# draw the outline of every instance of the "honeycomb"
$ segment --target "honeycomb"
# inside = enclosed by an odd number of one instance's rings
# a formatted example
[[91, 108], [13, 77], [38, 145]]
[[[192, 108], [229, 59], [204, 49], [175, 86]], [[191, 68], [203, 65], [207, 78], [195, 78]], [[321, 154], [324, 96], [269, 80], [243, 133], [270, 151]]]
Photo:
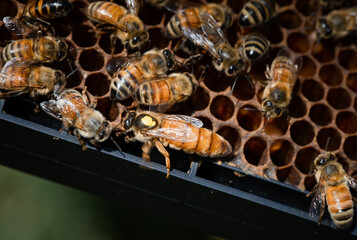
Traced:
[[[245, 1], [228, 0], [214, 1], [229, 5], [235, 11], [234, 24], [226, 32], [231, 45], [236, 45], [240, 38], [250, 32], [258, 32], [266, 36], [271, 42], [272, 50], [266, 60], [253, 66], [249, 76], [253, 81], [253, 86], [246, 77], [239, 77], [235, 88], [231, 95], [232, 79], [228, 79], [211, 67], [195, 93], [187, 102], [179, 105], [173, 113], [189, 114], [204, 121], [204, 126], [225, 137], [234, 148], [234, 157], [228, 160], [229, 166], [238, 167], [247, 173], [262, 176], [296, 186], [302, 190], [311, 190], [316, 182], [311, 174], [313, 159], [324, 150], [335, 152], [346, 171], [352, 176], [357, 175], [353, 168], [357, 162], [357, 45], [348, 39], [336, 43], [332, 41], [321, 41], [318, 45], [312, 36], [311, 17], [315, 11], [307, 0], [278, 0], [279, 9], [276, 17], [266, 24], [249, 29], [240, 29], [236, 20]], [[110, 75], [106, 70], [106, 63], [111, 59], [109, 33], [97, 33], [93, 23], [78, 10], [84, 7], [92, 0], [73, 0], [74, 10], [63, 21], [53, 23], [57, 36], [65, 38], [73, 50], [69, 54], [69, 61], [80, 68], [68, 78], [67, 88], [83, 89], [85, 86], [91, 100], [97, 100], [97, 108], [106, 118], [115, 123], [119, 122], [126, 107], [131, 105], [132, 100], [113, 102], [109, 99]], [[261, 99], [263, 88], [257, 83], [265, 79], [264, 72], [267, 64], [271, 63], [281, 47], [289, 49], [297, 56], [302, 56], [303, 62], [301, 72], [294, 88], [294, 93], [288, 109], [289, 118], [285, 115], [271, 121], [263, 129], [264, 121], [259, 111], [248, 110], [245, 108], [261, 109]], [[151, 42], [143, 51], [153, 47], [162, 48], [174, 46], [177, 42], [166, 38], [163, 33], [164, 27], [172, 13], [157, 9], [143, 2], [139, 15], [149, 30]], [[1, 1], [0, 18], [7, 16], [18, 16], [26, 1], [22, 0]], [[183, 159], [200, 159], [196, 156], [190, 156], [170, 149], [172, 168], [187, 171], [191, 162]], [[139, 143], [126, 144], [120, 139], [121, 146], [124, 151], [139, 156], [141, 152]], [[0, 37], [3, 42], [17, 37], [10, 34], [1, 22], [0, 27]], [[114, 57], [128, 55], [121, 43], [117, 41]], [[155, 150], [151, 159], [164, 165], [164, 158]], [[65, 61], [57, 66], [67, 74], [71, 72], [69, 64]], [[178, 58], [182, 60], [188, 56], [178, 50]], [[125, 1], [113, 1], [125, 7]]]

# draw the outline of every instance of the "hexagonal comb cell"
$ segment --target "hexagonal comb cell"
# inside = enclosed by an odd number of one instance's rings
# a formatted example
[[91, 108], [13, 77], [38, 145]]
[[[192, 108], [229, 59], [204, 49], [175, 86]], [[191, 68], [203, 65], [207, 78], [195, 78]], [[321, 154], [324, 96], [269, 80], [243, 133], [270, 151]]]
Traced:
[[[186, 102], [173, 107], [170, 113], [186, 113], [197, 117], [203, 121], [204, 126], [224, 136], [234, 147], [234, 151], [239, 154], [228, 161], [241, 159], [251, 167], [259, 169], [265, 166], [280, 181], [311, 190], [316, 183], [314, 177], [309, 175], [313, 158], [322, 150], [344, 152], [345, 164], [350, 165], [351, 160], [357, 160], [356, 116], [357, 108], [357, 53], [355, 45], [339, 44], [339, 41], [325, 40], [314, 37], [314, 25], [311, 20], [318, 11], [317, 1], [301, 0], [277, 0], [279, 8], [277, 16], [268, 23], [248, 29], [241, 28], [236, 21], [238, 13], [246, 1], [224, 0], [215, 2], [229, 5], [235, 12], [233, 25], [226, 32], [227, 39], [233, 46], [248, 33], [256, 32], [262, 34], [270, 40], [272, 49], [266, 58], [251, 67], [250, 80], [244, 75], [238, 76], [234, 91], [229, 94], [235, 78], [228, 78], [213, 67], [208, 56], [194, 63], [193, 70], [196, 74], [209, 63], [207, 74], [197, 90]], [[110, 31], [106, 32], [99, 31], [94, 25], [79, 9], [94, 1], [74, 0], [75, 9], [69, 14], [66, 24], [59, 22], [54, 25], [59, 37], [64, 37], [72, 49], [69, 58], [73, 68], [78, 65], [79, 70], [68, 78], [66, 87], [82, 90], [86, 86], [90, 97], [97, 101], [97, 109], [112, 122], [117, 122], [122, 112], [133, 103], [133, 98], [113, 103], [109, 98], [110, 77], [106, 71], [106, 64], [111, 58]], [[267, 119], [263, 119], [260, 112], [263, 88], [259, 84], [267, 80], [264, 74], [267, 65], [271, 64], [280, 48], [290, 49], [293, 56], [302, 56], [302, 67], [293, 91], [292, 99], [286, 112], [280, 118], [272, 119], [265, 125]], [[173, 13], [157, 8], [143, 2], [145, 10], [141, 9], [139, 15], [147, 26], [151, 41], [140, 50], [141, 54], [152, 47], [173, 48], [179, 40], [170, 40], [164, 35], [165, 27], [161, 22], [165, 13], [165, 24]], [[0, 13], [0, 17], [19, 15], [18, 6], [23, 6], [27, 1], [21, 0], [19, 5], [16, 0], [4, 1]], [[113, 57], [137, 57], [134, 52], [127, 53], [119, 40], [117, 40]], [[0, 40], [10, 40], [19, 38], [7, 30], [0, 21]], [[176, 48], [177, 58], [181, 61], [187, 60], [189, 56]], [[72, 71], [65, 62], [60, 64], [60, 69], [68, 75]], [[116, 0], [118, 4], [125, 5], [125, 0]], [[174, 71], [188, 71], [182, 67]], [[139, 146], [137, 152], [141, 152]]]

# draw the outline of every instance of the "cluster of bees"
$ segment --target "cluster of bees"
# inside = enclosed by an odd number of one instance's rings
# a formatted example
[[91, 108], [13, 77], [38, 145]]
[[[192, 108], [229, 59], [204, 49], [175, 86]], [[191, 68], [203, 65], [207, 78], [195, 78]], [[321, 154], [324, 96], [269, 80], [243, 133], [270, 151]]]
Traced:
[[[111, 32], [110, 52], [114, 52], [117, 39], [129, 50], [134, 51], [134, 55], [126, 58], [114, 58], [108, 62], [107, 71], [112, 74], [110, 97], [113, 101], [134, 98], [134, 104], [126, 112], [116, 127], [95, 109], [96, 102], [90, 102], [85, 92], [65, 88], [67, 75], [59, 71], [41, 64], [59, 62], [67, 57], [69, 47], [65, 41], [56, 37], [50, 23], [52, 19], [64, 17], [73, 9], [73, 5], [66, 0], [29, 0], [23, 10], [20, 18], [5, 17], [3, 21], [5, 26], [15, 34], [22, 35], [24, 39], [13, 41], [4, 47], [1, 55], [4, 62], [0, 77], [0, 98], [12, 97], [27, 93], [38, 103], [38, 96], [50, 96], [52, 99], [40, 103], [41, 108], [52, 117], [62, 120], [64, 130], [73, 132], [85, 150], [85, 139], [95, 146], [109, 138], [113, 139], [112, 132], [124, 134], [126, 142], [135, 141], [143, 142], [142, 151], [142, 158], [150, 161], [150, 151], [154, 146], [165, 158], [168, 177], [170, 169], [170, 156], [165, 147], [209, 157], [225, 157], [233, 155], [232, 145], [221, 136], [203, 127], [203, 123], [199, 119], [189, 116], [163, 113], [177, 103], [187, 100], [195, 91], [205, 75], [204, 68], [198, 80], [192, 72], [173, 72], [175, 65], [180, 64], [187, 68], [188, 64], [194, 65], [204, 55], [209, 57], [213, 67], [232, 79], [232, 91], [238, 77], [248, 73], [253, 65], [265, 59], [270, 47], [270, 42], [262, 35], [255, 33], [249, 34], [239, 41], [238, 46], [231, 46], [223, 31], [233, 24], [233, 12], [229, 7], [216, 4], [195, 4], [171, 0], [145, 0], [150, 4], [175, 13], [167, 23], [165, 35], [172, 39], [181, 39], [176, 46], [192, 56], [184, 64], [177, 60], [173, 51], [169, 49], [152, 49], [141, 54], [140, 51], [150, 38], [148, 31], [138, 16], [139, 1], [127, 0], [127, 8], [111, 2], [100, 1], [92, 2], [81, 11], [90, 19], [97, 24], [97, 28]], [[321, 220], [325, 207], [325, 198], [331, 216], [338, 228], [347, 229], [352, 224], [353, 212], [353, 204], [349, 186], [357, 190], [357, 182], [346, 174], [336, 156], [330, 152], [324, 152], [315, 159], [315, 176], [318, 183], [313, 190], [315, 194], [310, 209], [310, 215]], [[266, 81], [260, 83], [264, 88], [260, 113], [268, 120], [282, 116], [290, 103], [293, 87], [298, 77], [301, 65], [301, 58], [295, 57], [286, 49], [281, 49], [265, 73]], [[341, 38], [351, 33], [357, 26], [355, 19], [357, 7], [347, 9], [335, 10], [320, 18], [315, 25], [318, 39]], [[251, 0], [244, 5], [239, 15], [238, 23], [243, 29], [265, 23], [276, 16], [277, 4], [272, 0]], [[321, 1], [321, 6], [327, 8], [339, 6], [342, 1], [326, 1]], [[138, 106], [148, 106], [149, 110], [141, 110]]]

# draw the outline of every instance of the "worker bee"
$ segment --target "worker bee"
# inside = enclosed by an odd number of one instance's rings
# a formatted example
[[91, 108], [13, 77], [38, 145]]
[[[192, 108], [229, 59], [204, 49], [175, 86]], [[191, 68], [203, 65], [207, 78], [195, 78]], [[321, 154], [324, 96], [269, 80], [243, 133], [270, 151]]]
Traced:
[[29, 0], [25, 6], [19, 19], [17, 19], [10, 17], [5, 17], [3, 20], [5, 26], [10, 30], [20, 35], [25, 35], [25, 36], [34, 31], [41, 31], [42, 27], [41, 24], [51, 28], [48, 21], [66, 16], [73, 8], [72, 4], [66, 0], [42, 0], [40, 1], [36, 0]]
[[319, 217], [318, 221], [320, 224], [325, 208], [325, 198], [327, 203], [329, 213], [337, 228], [344, 230], [348, 229], [351, 225], [353, 221], [354, 210], [353, 209], [353, 201], [349, 187], [351, 187], [355, 190], [357, 190], [357, 181], [346, 174], [341, 164], [337, 162], [337, 158], [332, 152], [326, 152], [321, 154], [314, 160], [315, 172], [315, 176], [317, 184], [309, 195], [315, 192], [310, 208], [309, 215], [314, 218]]
[[287, 108], [290, 102], [293, 88], [296, 81], [298, 77], [298, 74], [301, 68], [301, 57], [296, 59], [295, 64], [291, 59], [290, 53], [283, 49], [279, 51], [277, 57], [273, 60], [270, 69], [268, 65], [265, 74], [267, 78], [268, 83], [263, 92], [262, 98], [262, 112], [264, 117], [268, 119], [267, 123], [272, 118], [276, 118], [282, 115], [283, 111]]
[[144, 143], [142, 147], [142, 156], [144, 160], [150, 160], [150, 152], [154, 145], [165, 158], [167, 170], [167, 177], [169, 176], [170, 166], [170, 161], [169, 154], [165, 148], [168, 146], [171, 148], [178, 150], [182, 150], [190, 154], [195, 153], [202, 156], [213, 157], [224, 157], [230, 155], [232, 152], [232, 147], [224, 138], [208, 129], [202, 127], [203, 123], [198, 119], [183, 115], [169, 115], [151, 112], [149, 111], [133, 111], [133, 110], [126, 113], [126, 114], [122, 119], [119, 129], [123, 132], [127, 134], [125, 138], [126, 142], [135, 141], [139, 141]]
[[[121, 59], [125, 61], [125, 63], [121, 69], [115, 73], [111, 83], [111, 92], [110, 96], [112, 100], [122, 100], [131, 97], [138, 85], [149, 79], [165, 76], [167, 72], [173, 68], [175, 62], [173, 54], [169, 49], [153, 49], [146, 52], [139, 57], [135, 58], [129, 58]], [[114, 61], [108, 64], [107, 69], [109, 69], [111, 73], [118, 65], [115, 59]]]
[[13, 61], [11, 60], [6, 63], [2, 69], [0, 75], [0, 98], [4, 98], [16, 96], [26, 93], [29, 93], [31, 97], [36, 99], [37, 96], [42, 95], [47, 95], [54, 91], [55, 95], [62, 91], [66, 83], [66, 79], [65, 74], [58, 70], [43, 66], [37, 66], [33, 64], [20, 61]]
[[2, 57], [3, 61], [8, 61], [15, 58], [19, 58], [23, 61], [46, 62], [62, 61], [67, 55], [68, 49], [68, 45], [64, 40], [48, 36], [44, 36], [46, 37], [42, 37], [31, 39], [23, 39], [12, 42], [3, 48], [2, 53]]
[[319, 39], [332, 39], [330, 38], [338, 39], [342, 38], [346, 36], [352, 32], [357, 30], [357, 23], [356, 19], [357, 7], [349, 8], [331, 11], [330, 13], [316, 22], [316, 31]]
[[225, 29], [231, 26], [233, 22], [232, 19], [233, 11], [229, 7], [225, 7], [221, 5], [213, 3], [209, 4], [186, 8], [178, 12], [173, 16], [171, 18], [167, 24], [166, 29], [166, 35], [170, 38], [179, 38], [185, 35], [185, 31], [188, 29], [196, 29], [200, 28], [202, 24], [204, 24], [208, 16], [210, 16], [214, 19], [215, 23], [215, 27]]
[[134, 96], [135, 100], [141, 104], [145, 105], [154, 106], [165, 106], [169, 107], [176, 103], [182, 102], [184, 101], [195, 92], [198, 85], [198, 82], [193, 74], [189, 73], [173, 73], [166, 77], [163, 77], [150, 81], [145, 82], [137, 87], [135, 91]]
[[78, 139], [82, 145], [83, 150], [87, 149], [82, 138], [88, 139], [90, 143], [97, 147], [98, 142], [102, 142], [108, 139], [112, 131], [112, 126], [99, 111], [92, 109], [95, 107], [89, 103], [89, 101], [84, 92], [82, 94], [75, 90], [70, 89], [66, 89], [57, 96], [56, 100], [49, 100], [40, 104], [42, 109], [51, 116], [62, 121], [63, 123], [63, 130], [68, 131], [72, 128], [74, 128], [74, 134]]
[[243, 7], [239, 15], [238, 20], [239, 25], [243, 27], [251, 27], [268, 22], [270, 20], [274, 17], [275, 17], [277, 10], [277, 5], [274, 0], [251, 0], [246, 3]]
[[114, 51], [115, 44], [117, 38], [124, 44], [127, 49], [137, 49], [141, 47], [149, 38], [149, 34], [145, 28], [144, 23], [135, 15], [131, 13], [125, 8], [115, 3], [100, 1], [90, 3], [86, 8], [80, 10], [85, 14], [92, 20], [99, 23], [97, 26], [104, 25], [106, 29], [113, 31], [111, 35], [111, 48], [112, 54]]

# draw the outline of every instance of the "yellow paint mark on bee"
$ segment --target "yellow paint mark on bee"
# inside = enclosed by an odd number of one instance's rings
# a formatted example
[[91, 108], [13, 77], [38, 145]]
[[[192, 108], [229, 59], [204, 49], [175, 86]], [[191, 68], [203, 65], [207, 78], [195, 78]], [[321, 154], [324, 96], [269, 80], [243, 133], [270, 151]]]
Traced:
[[143, 123], [144, 124], [149, 127], [152, 127], [156, 125], [156, 121], [151, 117], [150, 116], [146, 116], [141, 119], [141, 120]]

